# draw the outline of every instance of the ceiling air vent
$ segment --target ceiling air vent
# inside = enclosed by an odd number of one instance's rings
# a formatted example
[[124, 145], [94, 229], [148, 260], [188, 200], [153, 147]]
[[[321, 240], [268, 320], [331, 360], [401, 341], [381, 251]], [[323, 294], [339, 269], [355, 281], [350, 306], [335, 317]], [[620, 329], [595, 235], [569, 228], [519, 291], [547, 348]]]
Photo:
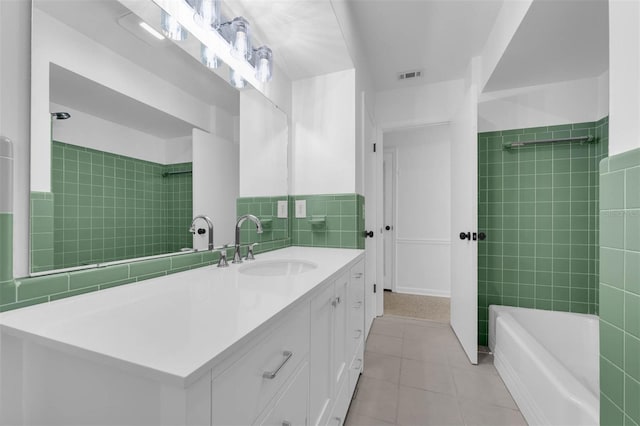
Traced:
[[416, 78], [418, 78], [422, 76], [422, 71], [420, 70], [413, 70], [411, 71], [407, 71], [399, 73], [398, 74], [398, 80], [403, 81], [401, 80], [406, 80]]

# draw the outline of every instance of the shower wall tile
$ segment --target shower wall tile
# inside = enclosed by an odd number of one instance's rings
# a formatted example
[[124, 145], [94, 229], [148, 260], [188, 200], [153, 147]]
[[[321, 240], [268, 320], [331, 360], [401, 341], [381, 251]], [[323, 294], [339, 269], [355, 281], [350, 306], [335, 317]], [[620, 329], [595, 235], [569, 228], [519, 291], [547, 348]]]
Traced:
[[601, 263], [600, 288], [600, 359], [601, 371], [600, 420], [602, 425], [640, 425], [640, 247], [637, 242], [640, 237], [637, 202], [640, 196], [640, 182], [637, 177], [640, 172], [640, 148], [605, 159], [600, 164], [601, 189], [600, 222]]
[[32, 272], [39, 272], [54, 269], [54, 194], [49, 192], [30, 192], [30, 244], [31, 266]]
[[[598, 279], [599, 269], [598, 210], [599, 184], [598, 163], [608, 153], [608, 117], [596, 122], [580, 123], [482, 133], [478, 135], [479, 178], [478, 198], [478, 229], [487, 234], [487, 239], [478, 245], [479, 343], [486, 346], [488, 325], [487, 315], [488, 305], [495, 304], [586, 313], [598, 313]], [[505, 149], [503, 145], [509, 142], [583, 136], [594, 136], [596, 143], [562, 143], [531, 145], [518, 148]], [[619, 220], [614, 217], [604, 225], [618, 235], [623, 232]], [[621, 198], [615, 194], [608, 194], [603, 202], [622, 208]], [[620, 280], [612, 269], [606, 271], [610, 280]], [[619, 182], [620, 175], [609, 177], [612, 183]]]
[[[192, 216], [192, 183], [191, 174], [165, 174], [191, 170], [191, 163], [164, 165], [54, 141], [52, 147], [53, 235], [53, 268], [47, 268], [39, 263], [31, 264], [34, 272], [152, 255], [179, 251], [182, 247], [192, 247], [191, 235], [188, 231]], [[34, 208], [32, 212], [33, 220], [49, 213], [37, 207], [44, 205], [39, 193], [32, 193]], [[39, 235], [35, 247], [34, 260], [39, 260], [42, 239]]]

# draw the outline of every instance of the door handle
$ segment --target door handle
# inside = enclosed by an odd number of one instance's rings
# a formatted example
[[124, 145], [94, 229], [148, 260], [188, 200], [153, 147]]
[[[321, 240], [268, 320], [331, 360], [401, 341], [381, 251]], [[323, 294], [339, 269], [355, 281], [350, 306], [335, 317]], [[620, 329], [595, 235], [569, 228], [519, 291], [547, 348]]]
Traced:
[[365, 229], [364, 233], [364, 237], [367, 238], [367, 237], [369, 238], [373, 238], [374, 236], [374, 232], [372, 231], [366, 231]]
[[482, 232], [479, 232], [478, 235], [478, 240], [482, 241], [486, 239], [486, 234]]
[[459, 237], [461, 240], [465, 240], [466, 239], [471, 240], [471, 236], [470, 232], [460, 232]]
[[387, 230], [387, 231], [391, 230], [391, 226], [387, 225], [386, 227], [385, 225], [385, 230]]

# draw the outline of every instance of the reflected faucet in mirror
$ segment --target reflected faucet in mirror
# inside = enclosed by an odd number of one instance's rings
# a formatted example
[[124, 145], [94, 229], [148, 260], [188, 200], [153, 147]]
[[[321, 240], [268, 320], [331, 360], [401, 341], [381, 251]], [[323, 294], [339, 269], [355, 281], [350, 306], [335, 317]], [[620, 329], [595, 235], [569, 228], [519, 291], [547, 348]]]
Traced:
[[210, 251], [214, 249], [214, 243], [213, 239], [214, 229], [213, 224], [211, 220], [208, 216], [204, 215], [196, 215], [192, 221], [189, 231], [190, 232], [195, 235], [196, 233], [201, 235], [207, 232], [205, 229], [201, 228], [196, 229], [196, 221], [199, 219], [206, 221], [208, 226], [208, 250]]
[[[232, 263], [243, 263], [240, 252], [240, 228], [243, 223], [248, 219], [255, 223], [258, 235], [259, 233], [260, 235], [263, 231], [261, 222], [257, 216], [250, 214], [246, 214], [238, 218], [235, 229], [235, 248], [234, 257]], [[251, 260], [249, 256], [247, 260]]]

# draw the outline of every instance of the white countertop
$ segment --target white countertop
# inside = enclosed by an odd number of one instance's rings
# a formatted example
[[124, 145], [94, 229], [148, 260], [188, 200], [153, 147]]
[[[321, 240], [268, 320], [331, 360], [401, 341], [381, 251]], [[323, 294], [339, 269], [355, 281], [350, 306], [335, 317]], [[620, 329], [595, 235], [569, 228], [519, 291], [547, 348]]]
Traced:
[[[171, 385], [186, 387], [211, 368], [237, 345], [249, 338], [254, 331], [322, 283], [333, 277], [339, 269], [356, 261], [363, 251], [350, 249], [290, 247], [256, 255], [256, 260], [238, 265], [230, 264], [229, 268], [205, 267], [25, 308], [0, 314], [0, 329], [3, 333], [35, 341], [58, 349], [122, 368]], [[264, 277], [238, 273], [241, 266], [279, 259], [293, 259], [315, 262], [318, 267], [298, 275]]]

